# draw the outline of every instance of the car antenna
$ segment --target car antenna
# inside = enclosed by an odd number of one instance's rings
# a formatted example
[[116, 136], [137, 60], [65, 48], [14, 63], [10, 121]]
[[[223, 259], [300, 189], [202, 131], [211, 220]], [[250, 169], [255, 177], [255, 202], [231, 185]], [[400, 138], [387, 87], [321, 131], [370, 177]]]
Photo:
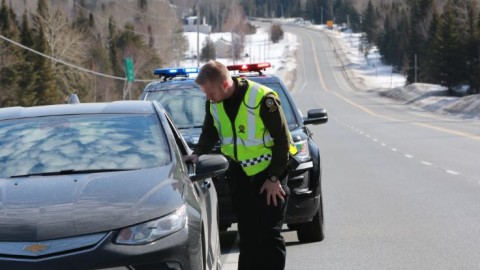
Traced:
[[79, 104], [80, 102], [80, 101], [77, 95], [75, 94], [71, 94], [68, 99], [68, 104]]

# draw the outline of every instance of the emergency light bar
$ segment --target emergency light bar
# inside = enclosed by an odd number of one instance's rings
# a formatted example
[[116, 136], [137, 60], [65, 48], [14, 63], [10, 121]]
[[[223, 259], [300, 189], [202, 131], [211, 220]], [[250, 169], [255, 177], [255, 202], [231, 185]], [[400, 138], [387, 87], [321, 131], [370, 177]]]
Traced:
[[265, 69], [271, 67], [271, 65], [269, 62], [265, 62], [263, 63], [246, 64], [238, 65], [229, 65], [228, 64], [227, 69], [231, 71], [248, 72], [260, 72]]
[[172, 78], [181, 76], [186, 77], [190, 74], [197, 73], [199, 72], [199, 68], [195, 67], [190, 67], [188, 68], [175, 68], [155, 69], [154, 71], [154, 75], [157, 75], [162, 78], [163, 76], [165, 79]]

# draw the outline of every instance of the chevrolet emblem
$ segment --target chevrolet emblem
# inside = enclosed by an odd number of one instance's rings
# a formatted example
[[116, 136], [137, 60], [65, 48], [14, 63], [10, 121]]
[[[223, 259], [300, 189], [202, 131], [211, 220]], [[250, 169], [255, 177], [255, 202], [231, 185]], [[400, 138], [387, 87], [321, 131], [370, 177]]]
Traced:
[[27, 246], [24, 247], [23, 250], [32, 252], [33, 253], [37, 253], [48, 249], [49, 247], [49, 245], [48, 244], [44, 244], [37, 243]]

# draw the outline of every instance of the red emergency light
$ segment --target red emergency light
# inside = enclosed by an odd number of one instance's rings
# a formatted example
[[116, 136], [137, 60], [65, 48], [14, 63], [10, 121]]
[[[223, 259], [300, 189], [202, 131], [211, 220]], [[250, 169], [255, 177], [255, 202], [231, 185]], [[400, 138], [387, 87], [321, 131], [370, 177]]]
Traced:
[[249, 72], [260, 72], [265, 69], [271, 67], [271, 65], [269, 62], [266, 62], [262, 63], [247, 64], [233, 65], [228, 65], [227, 68], [230, 71]]

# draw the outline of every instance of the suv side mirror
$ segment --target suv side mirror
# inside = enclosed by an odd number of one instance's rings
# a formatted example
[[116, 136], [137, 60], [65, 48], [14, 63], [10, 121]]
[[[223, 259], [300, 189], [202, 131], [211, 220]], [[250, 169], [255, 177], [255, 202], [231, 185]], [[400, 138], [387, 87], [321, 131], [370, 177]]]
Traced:
[[322, 124], [328, 122], [328, 115], [326, 109], [311, 109], [313, 110], [308, 110], [308, 117], [304, 117], [303, 119], [304, 125], [312, 124], [316, 125], [318, 124]]
[[195, 174], [189, 176], [193, 182], [194, 181], [205, 180], [203, 179], [219, 176], [223, 174], [228, 170], [229, 164], [227, 159], [222, 155], [217, 155], [213, 154], [211, 155], [204, 155], [200, 156], [196, 164]]

